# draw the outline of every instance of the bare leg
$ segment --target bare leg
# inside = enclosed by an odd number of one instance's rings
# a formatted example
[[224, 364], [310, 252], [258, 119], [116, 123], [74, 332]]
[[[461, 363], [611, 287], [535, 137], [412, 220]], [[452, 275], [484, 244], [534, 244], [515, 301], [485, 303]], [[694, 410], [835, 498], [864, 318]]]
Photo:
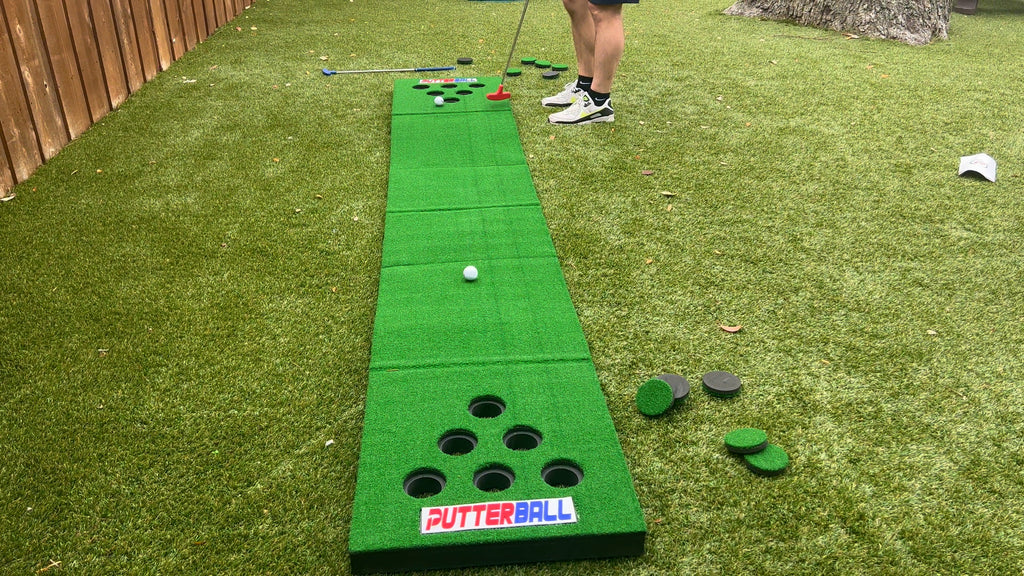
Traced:
[[[609, 5], [597, 5], [588, 3], [594, 30], [593, 82], [592, 87], [595, 92], [610, 93], [614, 76], [624, 52], [625, 38], [621, 4]], [[582, 64], [580, 69], [582, 74]]]
[[579, 75], [590, 77], [594, 75], [595, 36], [595, 23], [591, 13], [591, 9], [588, 0], [563, 0], [563, 4], [570, 17], [571, 27], [575, 51], [577, 58], [577, 68]]

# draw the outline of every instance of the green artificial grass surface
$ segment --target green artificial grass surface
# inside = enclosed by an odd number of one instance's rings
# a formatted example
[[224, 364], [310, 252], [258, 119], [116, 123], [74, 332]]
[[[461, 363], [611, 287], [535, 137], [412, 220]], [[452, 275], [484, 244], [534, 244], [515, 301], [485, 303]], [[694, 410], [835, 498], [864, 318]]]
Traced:
[[[647, 0], [626, 8], [627, 47], [614, 92], [615, 124], [586, 127], [548, 126], [538, 101], [560, 87], [531, 69], [506, 83], [527, 163], [650, 530], [641, 558], [471, 570], [459, 574], [1019, 573], [1023, 566], [1024, 393], [1020, 386], [1024, 289], [1020, 284], [1024, 83], [1024, 6], [1009, 0], [982, 2], [976, 16], [952, 15], [950, 40], [919, 48], [719, 14], [731, 2]], [[258, 2], [51, 160], [0, 206], [0, 530], [0, 572], [33, 573], [55, 562], [82, 573], [344, 573], [384, 230], [393, 75], [322, 76], [320, 69], [435, 66], [474, 56], [473, 76], [494, 76], [504, 65], [521, 4], [441, 0], [324, 2], [275, 0]], [[694, 379], [716, 369], [740, 375], [744, 394], [725, 403], [699, 393], [657, 422], [636, 413], [636, 386], [665, 370]], [[766, 429], [791, 458], [786, 474], [769, 481], [750, 474], [720, 447], [723, 434], [743, 425]], [[516, 52], [571, 63], [568, 27], [559, 2], [533, 1]], [[956, 177], [959, 157], [985, 151], [1000, 163], [996, 183]], [[733, 335], [718, 326], [744, 326]]]
[[[389, 196], [362, 437], [348, 547], [351, 571], [355, 574], [640, 555], [646, 534], [645, 520], [538, 202], [522, 203], [527, 195], [537, 196], [531, 178], [501, 179], [488, 208], [467, 208], [481, 186], [513, 173], [508, 168], [526, 164], [508, 100], [490, 101], [485, 95], [498, 88], [498, 78], [460, 79], [440, 84], [460, 98], [445, 96], [453, 105], [432, 106], [434, 83], [396, 80], [392, 113]], [[411, 194], [410, 180], [420, 166], [443, 168], [450, 178]], [[420, 211], [408, 211], [407, 196], [446, 198], [427, 202]], [[471, 262], [481, 274], [466, 282], [460, 269]], [[567, 466], [561, 475], [548, 476], [552, 466]], [[467, 511], [492, 508], [493, 516]], [[455, 506], [465, 511], [461, 523], [456, 519]], [[461, 445], [449, 450], [452, 436]], [[468, 522], [483, 529], [462, 529]]]

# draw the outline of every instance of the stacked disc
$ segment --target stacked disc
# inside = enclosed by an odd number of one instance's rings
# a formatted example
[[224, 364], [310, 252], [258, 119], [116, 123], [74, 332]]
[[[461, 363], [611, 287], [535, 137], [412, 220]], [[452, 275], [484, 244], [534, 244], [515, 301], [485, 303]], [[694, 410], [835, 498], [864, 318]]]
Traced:
[[770, 444], [766, 433], [762, 430], [754, 428], [741, 428], [728, 433], [725, 437], [725, 444], [729, 452], [741, 456], [744, 460], [748, 469], [756, 474], [769, 477], [781, 475], [788, 468], [789, 457], [785, 450], [774, 444]]
[[690, 387], [688, 381], [679, 375], [671, 374], [662, 374], [645, 382], [639, 389], [636, 395], [636, 403], [639, 411], [646, 416], [654, 417], [662, 415], [668, 411], [677, 401], [684, 401], [690, 393]]

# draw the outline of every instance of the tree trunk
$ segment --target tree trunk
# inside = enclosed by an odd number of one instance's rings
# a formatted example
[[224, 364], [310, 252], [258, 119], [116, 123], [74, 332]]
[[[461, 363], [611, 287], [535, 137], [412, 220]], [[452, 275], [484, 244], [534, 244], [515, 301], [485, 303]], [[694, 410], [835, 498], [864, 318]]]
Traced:
[[897, 40], [912, 45], [924, 45], [936, 39], [946, 39], [951, 7], [951, 0], [739, 0], [726, 10], [725, 14], [780, 20], [792, 21], [800, 24], [877, 38]]

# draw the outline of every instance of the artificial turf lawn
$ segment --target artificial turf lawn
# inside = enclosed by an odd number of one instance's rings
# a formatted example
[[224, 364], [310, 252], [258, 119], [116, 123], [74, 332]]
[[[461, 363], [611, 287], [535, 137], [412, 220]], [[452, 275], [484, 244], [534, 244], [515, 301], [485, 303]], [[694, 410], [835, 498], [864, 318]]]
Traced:
[[[531, 69], [507, 84], [527, 163], [649, 526], [645, 555], [640, 558], [466, 570], [456, 574], [507, 576], [789, 573], [820, 574], [1019, 574], [1024, 541], [1022, 364], [1024, 289], [1020, 282], [1021, 186], [1024, 20], [1018, 0], [983, 0], [976, 16], [953, 15], [950, 41], [914, 48], [777, 23], [723, 17], [730, 0], [645, 1], [626, 8], [627, 48], [615, 87], [616, 123], [574, 130], [549, 126], [539, 100], [559, 87]], [[522, 4], [436, 0], [261, 0], [42, 167], [0, 212], [0, 572], [31, 574], [59, 560], [64, 571], [98, 574], [343, 574], [384, 233], [393, 75], [322, 76], [319, 69], [444, 65], [463, 55], [474, 56], [473, 75], [500, 75]], [[724, 403], [696, 390], [684, 405], [655, 423], [636, 412], [637, 385], [659, 372], [678, 372], [694, 382], [710, 370], [730, 370], [743, 378], [744, 394]], [[770, 482], [755, 476], [721, 446], [724, 434], [744, 425], [762, 428], [793, 457], [790, 470]], [[573, 52], [561, 6], [532, 0], [516, 53], [570, 63]], [[1000, 162], [995, 184], [955, 176], [959, 157], [983, 151]], [[728, 335], [719, 324], [745, 326]]]
[[[531, 179], [503, 180], [486, 208], [473, 207], [481, 184], [471, 181], [491, 169], [500, 176], [525, 163], [508, 101], [488, 101], [484, 95], [497, 89], [497, 78], [456, 80], [442, 84], [397, 79], [394, 86], [391, 172], [396, 191], [388, 204], [367, 397], [349, 548], [352, 572], [361, 573], [589, 558], [642, 554], [646, 527], [592, 362], [538, 203], [523, 204], [524, 195], [535, 195]], [[430, 508], [569, 497], [576, 516], [573, 521], [554, 525], [525, 525], [438, 534], [421, 532], [421, 513]], [[543, 480], [542, 471], [554, 464], [571, 466], [582, 479], [570, 487]], [[497, 466], [509, 474], [511, 485], [497, 491], [476, 483], [476, 474]], [[526, 426], [540, 443], [526, 451], [502, 442], [503, 436]], [[451, 451], [441, 449], [448, 434], [477, 439], [478, 444]], [[503, 411], [480, 415], [473, 407], [479, 399], [501, 404]], [[441, 108], [430, 103], [443, 89], [462, 97]], [[447, 180], [423, 181], [423, 168], [446, 168]], [[476, 266], [481, 275], [475, 282], [464, 281], [461, 271], [468, 263]], [[409, 197], [432, 198], [435, 190], [449, 205], [426, 199], [418, 212]], [[429, 475], [430, 491], [420, 489], [423, 474]], [[421, 186], [409, 186], [410, 170]], [[466, 187], [470, 194], [451, 193]]]

